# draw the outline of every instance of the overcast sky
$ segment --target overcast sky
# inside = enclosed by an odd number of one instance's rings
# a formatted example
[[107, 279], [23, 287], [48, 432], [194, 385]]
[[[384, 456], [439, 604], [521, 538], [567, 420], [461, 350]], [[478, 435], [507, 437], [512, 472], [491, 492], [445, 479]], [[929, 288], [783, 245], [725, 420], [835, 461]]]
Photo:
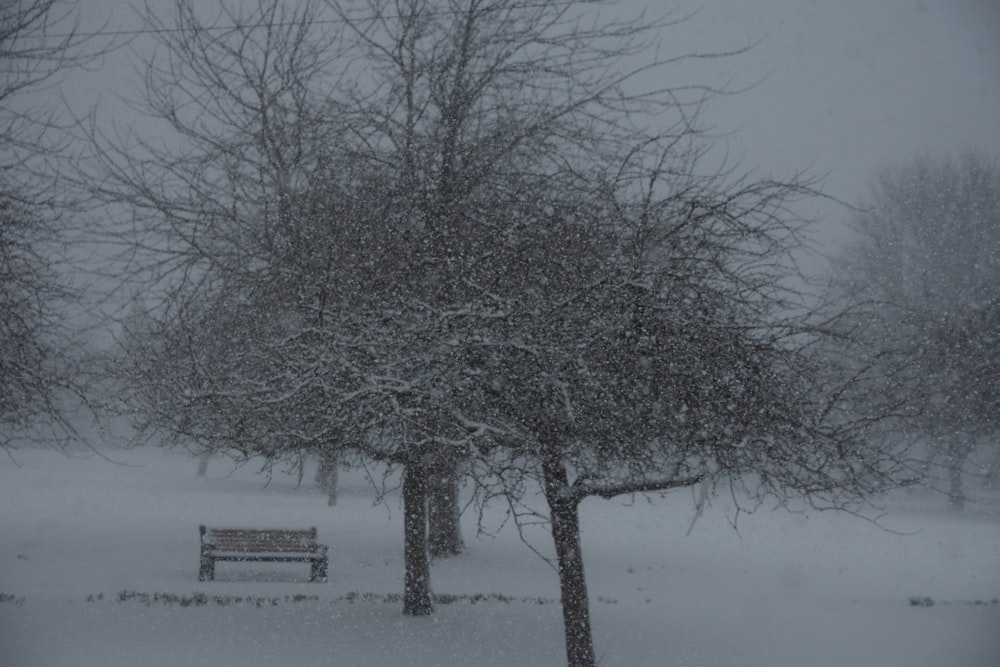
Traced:
[[[824, 177], [824, 188], [832, 195], [854, 203], [866, 195], [873, 176], [880, 167], [923, 153], [942, 154], [978, 149], [1000, 156], [1000, 0], [678, 0], [672, 3], [643, 0], [622, 0], [618, 10], [629, 14], [645, 7], [653, 15], [675, 6], [680, 16], [695, 11], [693, 18], [664, 35], [663, 45], [672, 51], [732, 50], [756, 42], [754, 49], [739, 57], [690, 68], [677, 75], [714, 84], [730, 81], [738, 87], [760, 82], [747, 92], [717, 100], [707, 116], [720, 133], [726, 133], [725, 146], [744, 166], [781, 177], [804, 168]], [[67, 95], [82, 106], [93, 102], [98, 91], [106, 101], [127, 82], [127, 51], [109, 58], [100, 72], [67, 80]], [[79, 0], [84, 29], [107, 22], [112, 30], [138, 27], [139, 21], [122, 0]], [[824, 237], [832, 241], [843, 236], [837, 231], [847, 214], [841, 209], [820, 205], [817, 210], [824, 218]], [[149, 5], [169, 10], [173, 0], [149, 0]]]
[[978, 148], [1000, 156], [1000, 0], [710, 0], [703, 2], [690, 1], [682, 5], [701, 8], [684, 39], [697, 41], [703, 34], [713, 41], [762, 40], [749, 53], [724, 64], [737, 80], [767, 77], [752, 90], [732, 98], [717, 100], [714, 112], [720, 126], [736, 131], [727, 141], [745, 163], [758, 165], [778, 175], [797, 168], [811, 168], [816, 174], [828, 174], [824, 183], [828, 192], [852, 202], [868, 195], [869, 184], [878, 168], [922, 153], [943, 154]]

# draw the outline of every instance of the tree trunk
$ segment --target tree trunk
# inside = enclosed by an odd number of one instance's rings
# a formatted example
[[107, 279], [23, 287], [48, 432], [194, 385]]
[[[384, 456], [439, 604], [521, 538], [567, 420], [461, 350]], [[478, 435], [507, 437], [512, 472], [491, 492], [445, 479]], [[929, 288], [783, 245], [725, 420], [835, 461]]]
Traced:
[[464, 547], [461, 535], [460, 522], [459, 483], [458, 462], [453, 459], [434, 464], [428, 482], [428, 495], [429, 553], [435, 559], [460, 554]]
[[566, 648], [569, 667], [596, 667], [596, 663], [589, 614], [589, 604], [580, 539], [578, 502], [564, 494], [568, 489], [568, 478], [564, 467], [559, 461], [548, 461], [543, 464], [543, 470], [546, 498], [550, 509], [551, 527], [558, 562]]
[[331, 448], [320, 450], [320, 456], [319, 465], [317, 470], [316, 481], [323, 490], [327, 491], [328, 495], [328, 506], [335, 506], [337, 501], [337, 490], [339, 470], [337, 452]]
[[419, 463], [409, 463], [404, 472], [402, 492], [404, 509], [404, 550], [405, 570], [403, 610], [404, 615], [419, 616], [431, 614], [433, 610], [430, 593], [429, 559], [427, 549], [427, 467]]
[[964, 494], [962, 480], [962, 467], [954, 462], [949, 462], [949, 490], [948, 494], [950, 504], [953, 509], [960, 510], [964, 509], [966, 499]]
[[211, 450], [206, 450], [199, 456], [199, 460], [197, 472], [197, 476], [200, 478], [206, 477], [209, 463], [211, 456]]
[[1000, 488], [1000, 447], [994, 453], [992, 461], [984, 479], [984, 486], [992, 491]]
[[966, 463], [973, 449], [971, 439], [953, 435], [947, 448], [947, 459], [949, 482], [949, 489], [948, 493], [950, 504], [953, 509], [960, 510], [964, 509], [966, 498], [963, 486], [963, 471]]
[[300, 487], [304, 478], [305, 471], [306, 457], [305, 453], [299, 453], [295, 464], [296, 478], [297, 476], [296, 488]]

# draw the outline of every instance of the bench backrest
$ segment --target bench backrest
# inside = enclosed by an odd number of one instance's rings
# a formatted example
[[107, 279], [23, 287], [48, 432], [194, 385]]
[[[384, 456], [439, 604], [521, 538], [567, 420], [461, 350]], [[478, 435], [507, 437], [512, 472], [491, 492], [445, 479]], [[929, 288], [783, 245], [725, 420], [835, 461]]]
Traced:
[[315, 528], [298, 530], [276, 529], [206, 529], [203, 525], [201, 529], [202, 541], [219, 551], [226, 551], [256, 553], [261, 552], [306, 552], [317, 551], [319, 547], [316, 542], [317, 533]]

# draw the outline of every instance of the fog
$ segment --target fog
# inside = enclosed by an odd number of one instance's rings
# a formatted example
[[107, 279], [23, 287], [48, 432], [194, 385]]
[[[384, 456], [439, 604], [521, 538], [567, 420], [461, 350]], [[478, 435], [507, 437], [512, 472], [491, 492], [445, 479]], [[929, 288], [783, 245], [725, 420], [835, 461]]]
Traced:
[[[683, 0], [672, 3], [626, 0], [601, 8], [604, 15], [665, 14], [685, 20], [662, 36], [661, 53], [726, 52], [751, 47], [743, 54], [723, 59], [685, 63], [676, 69], [677, 83], [706, 84], [741, 92], [715, 99], [705, 112], [705, 121], [718, 132], [717, 151], [746, 168], [781, 177], [803, 170], [822, 179], [822, 188], [832, 197], [853, 204], [867, 196], [869, 184], [878, 169], [923, 154], [954, 154], [974, 148], [992, 154], [1000, 153], [1000, 4], [989, 0], [952, 0], [944, 3], [920, 0], [843, 0], [838, 2]], [[141, 35], [128, 34], [142, 26], [138, 15], [115, 0], [81, 0], [78, 4], [81, 31], [123, 32], [116, 41], [131, 40], [131, 45], [108, 56], [95, 71], [73, 74], [62, 83], [61, 93], [80, 116], [95, 107], [105, 122], [112, 121], [120, 129], [155, 132], [119, 99], [136, 93], [140, 82], [134, 71], [136, 55], [148, 50]], [[848, 211], [829, 202], [815, 202], [820, 238], [832, 249], [846, 237], [842, 227]], [[169, 16], [172, 0], [150, 0], [149, 5]]]
[[[761, 82], [741, 95], [718, 100], [711, 112], [720, 127], [734, 130], [727, 142], [743, 162], [780, 173], [805, 167], [823, 176], [827, 193], [852, 203], [867, 195], [868, 185], [878, 169], [922, 153], [954, 153], [975, 148], [994, 153], [1000, 152], [1000, 5], [986, 0], [958, 0], [954, 2], [922, 2], [917, 0], [857, 1], [831, 3], [766, 0], [759, 2], [708, 2], [692, 20], [692, 33], [703, 33], [707, 43], [728, 44], [760, 39], [748, 54], [726, 61], [721, 70], [741, 82], [764, 76]], [[837, 224], [835, 209], [828, 224]]]

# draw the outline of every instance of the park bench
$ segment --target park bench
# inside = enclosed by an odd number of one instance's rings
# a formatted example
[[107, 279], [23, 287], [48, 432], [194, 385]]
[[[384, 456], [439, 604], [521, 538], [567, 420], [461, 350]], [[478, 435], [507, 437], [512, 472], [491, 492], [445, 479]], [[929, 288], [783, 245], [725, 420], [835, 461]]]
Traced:
[[262, 562], [311, 562], [310, 581], [326, 581], [328, 561], [327, 554], [328, 546], [316, 543], [317, 532], [315, 527], [307, 529], [259, 529], [237, 528], [209, 528], [200, 524], [199, 529], [201, 543], [199, 581], [214, 580], [215, 561]]

